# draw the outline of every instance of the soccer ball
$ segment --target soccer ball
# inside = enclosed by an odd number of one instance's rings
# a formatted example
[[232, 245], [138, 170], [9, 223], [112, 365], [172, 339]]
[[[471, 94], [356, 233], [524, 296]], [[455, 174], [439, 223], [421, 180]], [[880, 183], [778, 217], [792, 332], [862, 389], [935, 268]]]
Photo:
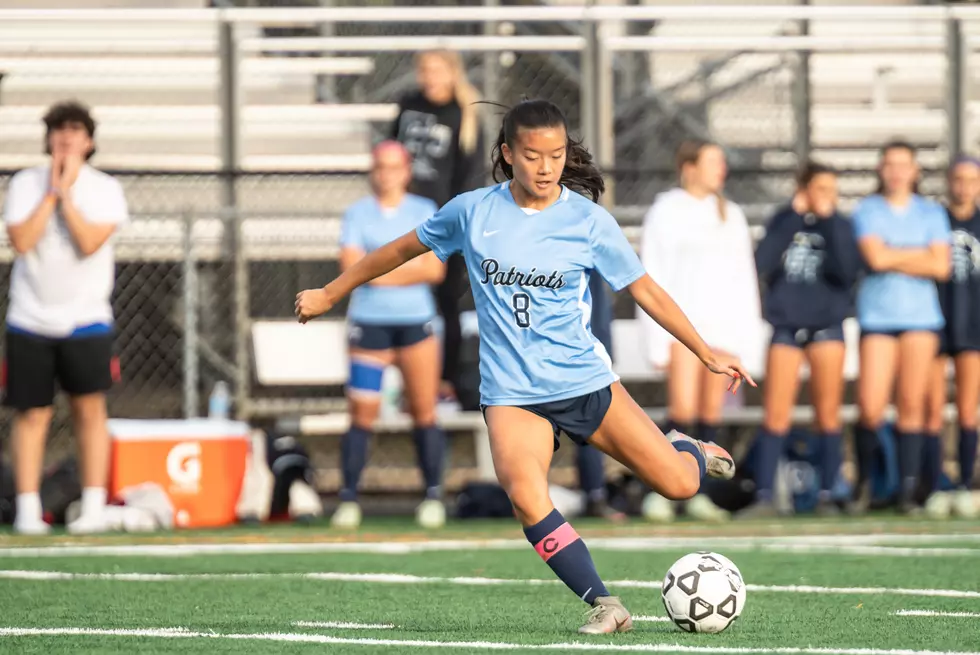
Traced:
[[671, 566], [665, 577], [662, 588], [662, 598], [667, 613], [677, 626], [688, 632], [717, 633], [726, 629], [739, 617], [745, 605], [746, 595], [745, 585], [739, 570], [731, 560], [719, 554], [710, 552], [697, 552], [682, 557]]

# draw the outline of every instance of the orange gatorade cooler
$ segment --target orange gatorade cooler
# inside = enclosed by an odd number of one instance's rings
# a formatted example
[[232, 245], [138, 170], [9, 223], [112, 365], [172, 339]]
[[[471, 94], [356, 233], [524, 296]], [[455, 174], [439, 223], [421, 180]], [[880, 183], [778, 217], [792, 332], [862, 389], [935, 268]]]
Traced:
[[244, 476], [249, 445], [249, 426], [243, 422], [207, 419], [171, 420], [127, 420], [115, 419], [108, 422], [112, 440], [109, 496], [114, 499], [125, 487], [149, 482], [159, 484], [168, 495], [174, 507], [175, 526], [196, 528], [228, 525], [236, 521], [236, 507]]

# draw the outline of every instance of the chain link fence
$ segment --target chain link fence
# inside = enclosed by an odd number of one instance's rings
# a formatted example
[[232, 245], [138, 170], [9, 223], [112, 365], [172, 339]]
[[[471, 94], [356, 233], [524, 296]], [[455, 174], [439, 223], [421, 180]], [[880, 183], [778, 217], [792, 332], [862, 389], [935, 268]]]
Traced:
[[[0, 168], [15, 169], [43, 161], [41, 116], [48, 105], [72, 96], [92, 105], [99, 125], [96, 165], [111, 171], [124, 186], [133, 221], [119, 238], [114, 299], [123, 382], [110, 395], [111, 414], [122, 417], [172, 417], [201, 412], [216, 380], [233, 381], [247, 353], [248, 320], [292, 318], [294, 291], [319, 285], [337, 275], [336, 242], [342, 211], [368, 191], [363, 169], [371, 144], [387, 133], [394, 101], [416, 85], [411, 51], [313, 52], [284, 43], [269, 49], [241, 49], [238, 171], [223, 174], [221, 39], [215, 23], [95, 25], [91, 35], [104, 49], [60, 41], [34, 23], [12, 27], [0, 25], [0, 44], [34, 39], [31, 49], [8, 56], [0, 85]], [[803, 132], [808, 133], [812, 154], [841, 168], [845, 210], [874, 188], [877, 145], [893, 136], [904, 135], [923, 148], [923, 193], [942, 196], [945, 160], [946, 57], [941, 48], [927, 52], [879, 49], [872, 53], [784, 50], [617, 50], [612, 54], [614, 165], [606, 173], [615, 190], [615, 214], [635, 243], [639, 222], [657, 194], [677, 184], [672, 153], [683, 138], [713, 138], [728, 150], [730, 171], [726, 193], [743, 207], [753, 224], [766, 221], [774, 205], [791, 197]], [[573, 132], [582, 135], [590, 98], [583, 94], [585, 52], [505, 51], [463, 53], [469, 78], [487, 100], [509, 106], [526, 97], [550, 99], [566, 111]], [[236, 38], [247, 41], [331, 37], [480, 36], [585, 36], [582, 23], [494, 22], [348, 22], [283, 26], [235, 25]], [[626, 35], [671, 37], [799, 34], [799, 24], [785, 21], [739, 24], [667, 20], [626, 23]], [[384, 471], [405, 470], [405, 485], [415, 485], [410, 442], [401, 438], [374, 449], [368, 488], [394, 479]], [[260, 389], [250, 378], [248, 392], [272, 398], [332, 398], [342, 404], [341, 388]], [[238, 0], [240, 7], [365, 6], [356, 0]], [[58, 405], [51, 452], [58, 453], [71, 444], [66, 407]], [[486, 105], [481, 110], [487, 133], [495, 136], [503, 109]], [[384, 6], [455, 6], [482, 2], [401, 0]], [[12, 253], [0, 248], [0, 290], [8, 287]], [[894, 23], [869, 26], [867, 21], [845, 28], [879, 35], [894, 32]], [[316, 453], [318, 468], [336, 471], [335, 451]], [[633, 303], [623, 295], [616, 302], [617, 318], [633, 318]], [[933, 38], [942, 25], [916, 25], [913, 33]], [[0, 172], [0, 204], [10, 174]], [[0, 435], [7, 432], [9, 415], [0, 412]], [[329, 316], [341, 319], [347, 306], [340, 305]], [[323, 478], [324, 488], [335, 488], [335, 478]], [[138, 40], [151, 52], [131, 51]], [[661, 403], [661, 395], [646, 395], [648, 403]], [[469, 467], [464, 448], [458, 466]]]

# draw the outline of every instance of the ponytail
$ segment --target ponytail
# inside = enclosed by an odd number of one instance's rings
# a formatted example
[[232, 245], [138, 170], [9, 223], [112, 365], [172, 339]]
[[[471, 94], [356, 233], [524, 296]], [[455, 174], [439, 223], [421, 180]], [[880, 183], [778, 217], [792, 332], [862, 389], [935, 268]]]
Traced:
[[[562, 110], [552, 103], [542, 100], [528, 100], [513, 106], [504, 116], [503, 123], [492, 151], [492, 174], [495, 181], [500, 182], [513, 179], [513, 168], [503, 157], [502, 147], [506, 143], [510, 148], [514, 147], [517, 133], [520, 128], [531, 129], [553, 127], [562, 127], [568, 135], [567, 121]], [[589, 151], [578, 141], [567, 135], [565, 164], [560, 177], [559, 183], [598, 202], [605, 189], [604, 180]]]

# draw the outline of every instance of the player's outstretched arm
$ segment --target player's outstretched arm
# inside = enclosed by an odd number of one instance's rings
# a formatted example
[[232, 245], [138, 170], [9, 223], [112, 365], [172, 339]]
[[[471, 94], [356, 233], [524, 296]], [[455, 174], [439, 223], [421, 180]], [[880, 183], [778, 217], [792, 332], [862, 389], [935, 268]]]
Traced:
[[346, 270], [337, 278], [322, 288], [302, 291], [296, 295], [295, 313], [302, 324], [326, 312], [344, 297], [356, 288], [393, 270], [405, 263], [429, 251], [428, 247], [421, 243], [414, 229], [408, 233], [368, 254]]
[[628, 286], [629, 292], [640, 307], [655, 321], [699, 358], [711, 372], [728, 375], [733, 378], [729, 388], [734, 394], [743, 379], [753, 386], [757, 386], [750, 376], [745, 372], [737, 358], [717, 354], [706, 344], [693, 325], [673, 299], [648, 275], [644, 275]]

